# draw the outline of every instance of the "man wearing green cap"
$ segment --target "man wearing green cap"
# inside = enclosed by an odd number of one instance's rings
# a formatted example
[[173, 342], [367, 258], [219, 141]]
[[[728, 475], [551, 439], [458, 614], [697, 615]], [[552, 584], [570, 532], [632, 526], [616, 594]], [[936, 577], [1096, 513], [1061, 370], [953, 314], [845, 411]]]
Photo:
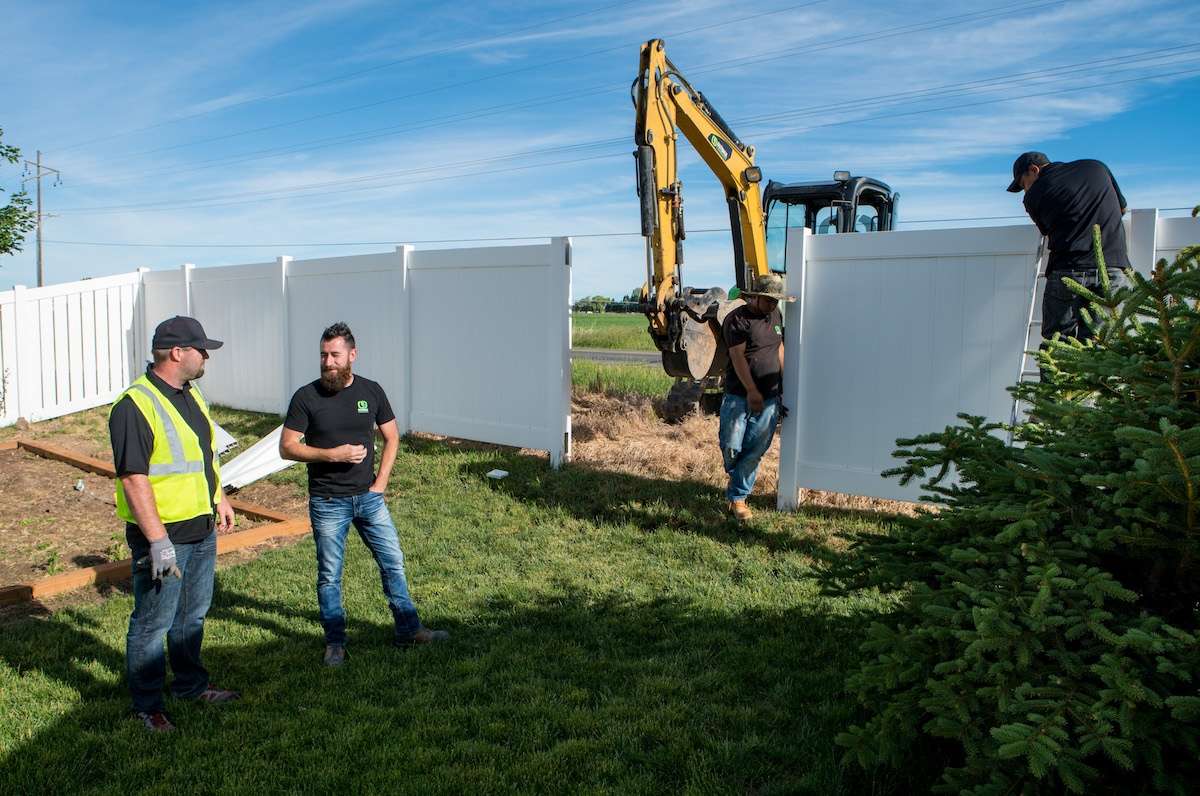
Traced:
[[725, 471], [729, 477], [726, 493], [731, 513], [740, 521], [750, 520], [753, 515], [746, 502], [754, 486], [760, 461], [770, 446], [780, 414], [784, 355], [782, 317], [778, 307], [779, 301], [793, 301], [785, 294], [782, 277], [772, 274], [756, 277], [752, 290], [743, 290], [740, 295], [746, 303], [729, 313], [722, 324], [722, 333], [730, 357], [724, 381], [725, 393], [721, 406], [719, 437]]

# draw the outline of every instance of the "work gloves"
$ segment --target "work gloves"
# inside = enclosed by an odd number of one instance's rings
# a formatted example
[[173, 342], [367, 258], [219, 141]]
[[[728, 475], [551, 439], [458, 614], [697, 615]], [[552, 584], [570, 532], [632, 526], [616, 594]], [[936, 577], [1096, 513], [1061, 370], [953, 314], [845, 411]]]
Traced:
[[182, 577], [181, 573], [176, 564], [176, 554], [175, 549], [169, 538], [165, 537], [159, 540], [151, 542], [149, 555], [152, 580], [160, 580], [169, 575], [173, 575], [178, 578]]

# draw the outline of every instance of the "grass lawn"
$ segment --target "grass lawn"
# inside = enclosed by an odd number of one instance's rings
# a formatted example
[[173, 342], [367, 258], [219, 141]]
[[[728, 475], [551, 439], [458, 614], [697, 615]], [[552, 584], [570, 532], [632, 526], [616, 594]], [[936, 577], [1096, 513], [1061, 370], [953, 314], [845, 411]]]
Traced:
[[604, 363], [575, 358], [572, 362], [572, 384], [576, 389], [619, 397], [634, 395], [655, 398], [665, 397], [675, 380], [666, 374], [658, 364], [648, 365], [636, 363]]
[[[906, 784], [841, 766], [833, 738], [854, 714], [840, 687], [866, 623], [888, 607], [874, 594], [834, 600], [819, 593], [821, 566], [845, 550], [837, 536], [887, 528], [886, 517], [832, 509], [784, 516], [765, 509], [748, 528], [726, 521], [719, 493], [708, 485], [647, 479], [571, 466], [555, 474], [543, 460], [513, 451], [406, 439], [387, 496], [405, 548], [412, 591], [425, 623], [454, 635], [444, 647], [395, 650], [376, 568], [359, 539], [350, 539], [345, 580], [351, 659], [341, 670], [322, 669], [312, 540], [268, 551], [250, 562], [221, 567], [206, 630], [205, 657], [216, 684], [245, 692], [241, 703], [217, 708], [167, 702], [181, 731], [153, 738], [126, 717], [122, 645], [132, 598], [122, 593], [0, 626], [0, 793], [511, 793], [904, 793]], [[226, 412], [220, 421], [234, 432], [274, 427], [274, 417]], [[493, 486], [483, 475], [497, 466], [512, 474]], [[275, 478], [299, 485], [303, 472], [295, 468]]]
[[580, 348], [599, 348], [606, 349], [655, 351], [655, 347], [647, 330], [648, 323], [644, 315], [637, 313], [598, 313], [594, 314], [572, 313], [572, 346]]

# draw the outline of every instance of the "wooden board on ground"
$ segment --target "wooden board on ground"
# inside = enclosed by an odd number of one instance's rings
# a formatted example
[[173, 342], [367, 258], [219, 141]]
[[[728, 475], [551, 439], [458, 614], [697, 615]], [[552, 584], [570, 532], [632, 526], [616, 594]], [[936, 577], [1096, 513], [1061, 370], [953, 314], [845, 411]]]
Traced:
[[[45, 441], [16, 440], [0, 443], [0, 605], [46, 598], [81, 587], [127, 579], [131, 570], [131, 559], [116, 560], [116, 551], [125, 552], [124, 523], [114, 515], [111, 480], [115, 474], [112, 464]], [[309, 532], [309, 520], [253, 503], [230, 499], [240, 525], [218, 537], [218, 554], [243, 549], [274, 538], [300, 535]], [[70, 556], [70, 571], [53, 572], [68, 565], [64, 558]]]

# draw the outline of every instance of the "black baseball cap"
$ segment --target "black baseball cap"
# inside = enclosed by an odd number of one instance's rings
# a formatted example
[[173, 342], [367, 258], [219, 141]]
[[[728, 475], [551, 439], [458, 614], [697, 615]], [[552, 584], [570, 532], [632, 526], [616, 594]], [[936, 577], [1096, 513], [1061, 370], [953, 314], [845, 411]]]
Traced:
[[152, 350], [169, 349], [177, 346], [209, 350], [220, 348], [224, 342], [207, 338], [202, 326], [196, 319], [185, 316], [175, 316], [162, 322], [156, 327], [152, 342]]
[[1050, 162], [1048, 158], [1043, 152], [1031, 151], [1022, 154], [1014, 161], [1013, 168], [1013, 182], [1007, 187], [1008, 192], [1018, 193], [1022, 190], [1019, 180], [1022, 175], [1026, 173], [1030, 165], [1045, 166]]

